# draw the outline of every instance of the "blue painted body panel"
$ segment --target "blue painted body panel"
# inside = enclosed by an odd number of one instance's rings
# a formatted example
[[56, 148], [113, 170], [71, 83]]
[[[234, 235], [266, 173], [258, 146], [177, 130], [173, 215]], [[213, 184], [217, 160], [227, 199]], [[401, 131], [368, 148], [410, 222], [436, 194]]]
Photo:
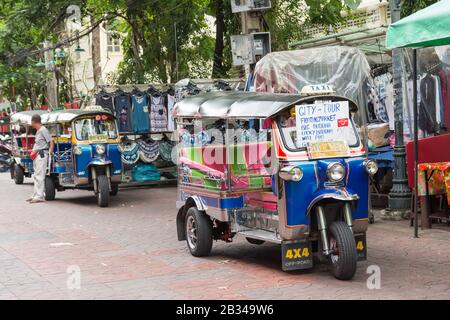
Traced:
[[28, 174], [33, 174], [34, 172], [33, 164], [33, 160], [30, 159], [32, 158], [21, 158], [20, 163], [20, 164], [23, 168], [25, 173]]
[[75, 173], [77, 177], [83, 178], [87, 178], [89, 175], [89, 170], [88, 170], [91, 165], [104, 165], [111, 164], [112, 168], [111, 175], [121, 175], [122, 171], [121, 159], [121, 155], [118, 149], [118, 144], [105, 144], [106, 150], [106, 155], [101, 156], [96, 153], [96, 148], [97, 144], [90, 145], [79, 145], [82, 150], [82, 155], [75, 155]]
[[[111, 143], [109, 144], [105, 144], [106, 150], [106, 155], [101, 156], [96, 153], [96, 144], [88, 145], [78, 145], [82, 150], [82, 155], [73, 155], [73, 159], [70, 157], [56, 157], [56, 145], [55, 148], [55, 154], [52, 160], [54, 163], [58, 160], [63, 163], [66, 162], [71, 164], [71, 165], [64, 166], [53, 167], [53, 173], [59, 174], [64, 173], [68, 173], [75, 174], [76, 177], [81, 178], [89, 178], [89, 167], [92, 165], [112, 165], [111, 175], [114, 176], [121, 175], [122, 173], [121, 153], [118, 149], [118, 143]], [[68, 143], [60, 143], [59, 145], [60, 155], [63, 151], [72, 149], [72, 144]], [[74, 173], [72, 170], [72, 160], [74, 163]]]
[[[244, 197], [240, 196], [231, 198], [220, 198], [218, 195], [217, 197], [201, 195], [194, 195], [196, 196], [201, 199], [203, 203], [209, 207], [220, 209], [233, 209], [240, 208], [244, 207]], [[193, 196], [193, 194], [183, 191], [181, 195], [181, 200], [186, 201], [189, 197]]]
[[[303, 169], [304, 175], [302, 180], [298, 182], [287, 181], [285, 184], [286, 208], [287, 226], [310, 225], [308, 213], [308, 208], [310, 204], [316, 201], [325, 195], [336, 196], [336, 198], [345, 198], [357, 195], [359, 198], [356, 209], [353, 214], [353, 219], [363, 219], [368, 217], [368, 199], [369, 193], [368, 187], [369, 179], [364, 166], [364, 158], [359, 158], [337, 159], [331, 159], [314, 161], [296, 162], [288, 162], [289, 165], [295, 165]], [[332, 186], [328, 185], [327, 170], [328, 165], [333, 162], [341, 162], [346, 168], [346, 177], [339, 186]]]

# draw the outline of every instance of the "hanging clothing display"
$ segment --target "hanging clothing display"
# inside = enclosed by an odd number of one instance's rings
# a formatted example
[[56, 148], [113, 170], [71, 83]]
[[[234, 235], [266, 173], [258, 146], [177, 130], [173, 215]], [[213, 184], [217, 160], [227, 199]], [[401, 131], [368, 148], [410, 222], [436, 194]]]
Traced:
[[438, 126], [436, 119], [436, 105], [437, 99], [436, 94], [435, 81], [430, 74], [426, 74], [421, 77], [420, 84], [420, 92], [421, 100], [419, 106], [419, 128], [423, 131], [428, 135], [434, 134], [439, 131]]
[[395, 131], [395, 126], [394, 97], [394, 92], [393, 83], [391, 80], [390, 82], [386, 84], [386, 97], [385, 102], [386, 110], [389, 120], [389, 127], [391, 131]]
[[150, 98], [150, 132], [156, 133], [159, 132], [168, 132], [168, 121], [167, 110], [165, 106], [164, 99], [163, 95], [151, 95]]
[[140, 151], [140, 158], [142, 162], [147, 163], [151, 163], [155, 161], [159, 156], [160, 152], [159, 148], [159, 144], [157, 141], [149, 140], [139, 140], [138, 143]]
[[441, 89], [443, 101], [443, 123], [445, 127], [445, 128], [450, 129], [450, 67], [445, 65], [439, 73], [439, 75], [441, 82]]
[[122, 153], [121, 154], [122, 163], [123, 163], [125, 168], [124, 168], [126, 171], [126, 166], [131, 166], [131, 167], [138, 162], [140, 153], [139, 150], [139, 146], [137, 143], [131, 142], [128, 142], [121, 144]]
[[175, 164], [174, 163], [172, 160], [172, 153], [175, 146], [175, 142], [166, 140], [167, 141], [162, 141], [159, 145], [161, 159], [165, 161], [171, 165]]
[[114, 101], [115, 103], [116, 116], [118, 121], [119, 132], [124, 133], [131, 132], [133, 131], [132, 120], [132, 109], [130, 95], [127, 93], [123, 92], [116, 96]]
[[133, 132], [137, 134], [144, 134], [150, 131], [149, 109], [148, 106], [148, 99], [146, 95], [142, 93], [135, 93], [132, 97], [132, 110], [133, 108], [132, 116]]
[[116, 116], [114, 105], [114, 95], [104, 92], [100, 92], [100, 93], [96, 95], [96, 105], [103, 107], [105, 109], [109, 110], [112, 114]]

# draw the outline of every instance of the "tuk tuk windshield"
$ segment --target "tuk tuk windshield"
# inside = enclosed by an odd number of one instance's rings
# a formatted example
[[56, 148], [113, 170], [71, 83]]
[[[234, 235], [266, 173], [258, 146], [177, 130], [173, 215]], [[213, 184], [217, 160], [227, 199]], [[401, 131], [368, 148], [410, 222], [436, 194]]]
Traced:
[[348, 102], [330, 102], [311, 105], [301, 105], [295, 106], [283, 112], [278, 116], [277, 121], [284, 144], [289, 150], [296, 151], [305, 150], [309, 143], [318, 142], [341, 141], [345, 141], [349, 147], [355, 147], [359, 145], [360, 140], [354, 123], [350, 115]]
[[118, 136], [115, 121], [111, 118], [104, 116], [99, 116], [91, 118], [85, 118], [79, 119], [74, 122], [75, 134], [77, 140], [82, 141], [86, 141], [90, 140], [94, 138], [97, 139], [101, 136], [107, 139], [116, 139]]

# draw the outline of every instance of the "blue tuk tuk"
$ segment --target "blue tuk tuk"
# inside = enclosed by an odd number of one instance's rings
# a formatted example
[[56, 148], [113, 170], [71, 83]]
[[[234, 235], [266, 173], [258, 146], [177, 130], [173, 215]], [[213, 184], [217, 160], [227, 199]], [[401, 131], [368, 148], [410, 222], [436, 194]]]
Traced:
[[254, 245], [269, 242], [281, 245], [282, 269], [288, 271], [313, 267], [313, 256], [317, 255], [320, 261], [329, 264], [335, 277], [342, 280], [352, 279], [356, 271], [357, 261], [367, 259], [366, 234], [368, 226], [369, 202], [369, 176], [377, 173], [377, 163], [367, 159], [352, 116], [358, 109], [353, 101], [336, 95], [326, 86], [307, 87], [300, 95], [291, 95], [248, 93], [212, 93], [185, 99], [176, 105], [174, 113], [177, 123], [179, 179], [177, 226], [178, 239], [186, 242], [191, 254], [197, 257], [210, 255], [214, 240], [232, 241], [236, 235], [241, 235]]
[[45, 182], [45, 199], [50, 201], [55, 199], [56, 191], [63, 191], [67, 189], [81, 189], [94, 191], [99, 207], [105, 207], [109, 205], [110, 195], [115, 196], [118, 192], [122, 176], [121, 154], [119, 148], [120, 138], [118, 133], [114, 116], [108, 111], [97, 105], [79, 110], [67, 110], [51, 112], [42, 116], [42, 120], [54, 137], [55, 146], [50, 160], [48, 172]]
[[30, 178], [34, 171], [32, 158], [31, 160], [30, 153], [33, 148], [35, 140], [35, 131], [31, 126], [31, 117], [36, 114], [43, 115], [48, 111], [35, 110], [37, 111], [26, 111], [13, 114], [10, 119], [11, 137], [12, 146], [11, 155], [10, 168], [11, 178], [16, 184], [20, 185], [24, 183], [24, 178]]

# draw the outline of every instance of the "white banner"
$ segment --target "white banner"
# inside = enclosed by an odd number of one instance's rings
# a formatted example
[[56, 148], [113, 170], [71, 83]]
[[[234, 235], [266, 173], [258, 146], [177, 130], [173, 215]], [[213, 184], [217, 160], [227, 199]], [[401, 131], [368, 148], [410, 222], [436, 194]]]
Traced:
[[339, 102], [332, 102], [310, 105], [300, 105], [296, 106], [297, 147], [306, 147], [308, 143], [321, 141], [348, 141], [352, 129], [350, 120], [349, 105], [348, 101], [343, 101]]

